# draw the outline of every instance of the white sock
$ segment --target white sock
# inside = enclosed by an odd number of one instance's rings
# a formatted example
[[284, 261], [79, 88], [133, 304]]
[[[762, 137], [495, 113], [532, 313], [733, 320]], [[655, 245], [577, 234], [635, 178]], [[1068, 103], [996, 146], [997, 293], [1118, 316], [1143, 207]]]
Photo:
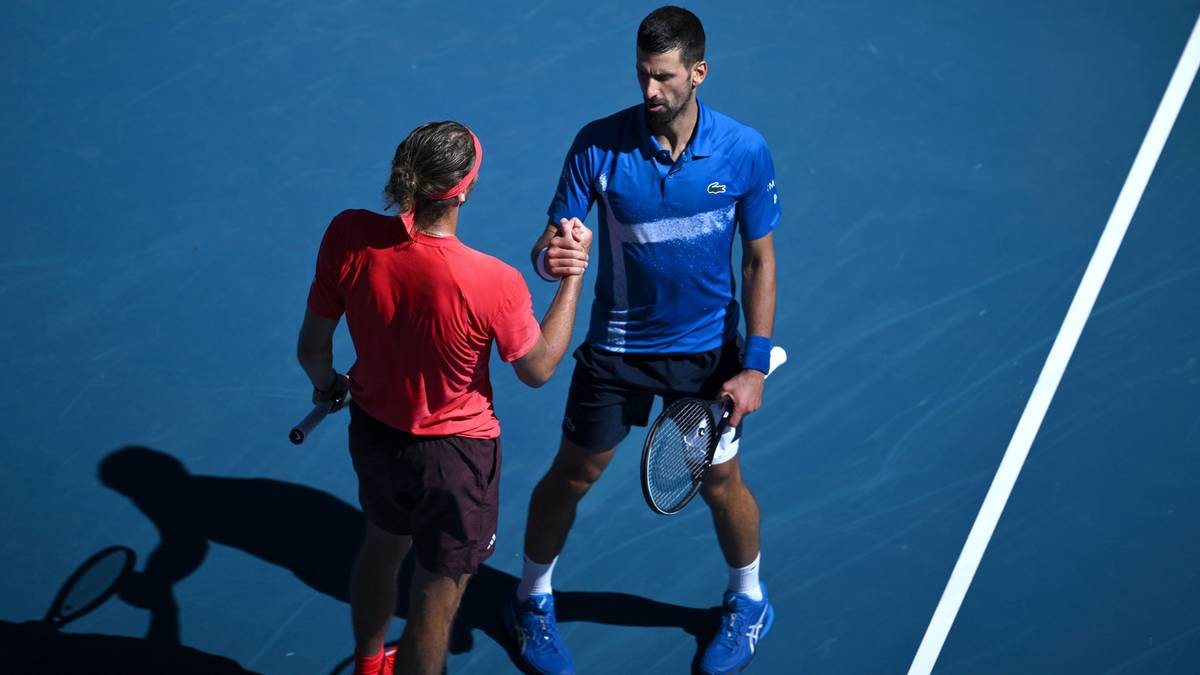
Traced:
[[739, 568], [729, 567], [729, 575], [728, 590], [746, 595], [756, 602], [760, 602], [763, 598], [759, 580], [759, 571], [761, 556], [761, 552], [749, 565]]
[[551, 579], [554, 567], [558, 559], [557, 555], [550, 563], [542, 564], [533, 561], [524, 555], [524, 561], [522, 577], [517, 588], [516, 594], [518, 601], [524, 601], [532, 594], [548, 594], [552, 593]]

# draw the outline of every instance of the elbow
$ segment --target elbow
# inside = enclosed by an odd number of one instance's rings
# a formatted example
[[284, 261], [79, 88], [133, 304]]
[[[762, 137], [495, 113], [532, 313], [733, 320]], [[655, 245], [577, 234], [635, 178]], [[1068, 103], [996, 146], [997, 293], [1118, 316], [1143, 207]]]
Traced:
[[764, 281], [769, 283], [774, 280], [776, 272], [774, 263], [773, 261], [758, 260], [750, 262], [746, 262], [743, 266], [742, 271], [743, 278], [748, 286], [753, 283], [759, 283]]
[[303, 365], [312, 360], [314, 353], [310, 346], [302, 342], [297, 345], [296, 355], [298, 362]]
[[773, 272], [775, 265], [774, 260], [765, 256], [747, 256], [743, 261], [742, 269], [744, 274], [760, 274], [764, 272]]
[[521, 381], [526, 385], [532, 388], [537, 389], [545, 385], [550, 379], [553, 373], [539, 373], [534, 374], [532, 373], [524, 375], [520, 377]]
[[540, 388], [550, 381], [555, 371], [554, 367], [534, 367], [536, 368], [523, 369], [518, 371], [518, 379], [524, 384], [532, 388], [536, 389]]
[[314, 344], [301, 340], [297, 347], [297, 360], [303, 366], [331, 357], [331, 348], [327, 346]]

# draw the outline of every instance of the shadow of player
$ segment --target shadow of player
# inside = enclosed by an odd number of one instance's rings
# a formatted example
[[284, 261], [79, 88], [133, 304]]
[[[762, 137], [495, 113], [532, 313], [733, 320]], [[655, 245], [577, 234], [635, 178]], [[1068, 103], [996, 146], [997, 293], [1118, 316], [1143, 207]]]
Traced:
[[[347, 603], [349, 575], [365, 530], [361, 511], [332, 495], [313, 488], [277, 480], [216, 477], [191, 474], [180, 460], [166, 453], [146, 447], [128, 446], [108, 454], [98, 467], [101, 483], [130, 499], [157, 528], [161, 540], [141, 571], [130, 573], [117, 592], [124, 601], [151, 612], [147, 641], [158, 645], [179, 643], [179, 611], [172, 587], [201, 566], [211, 542], [233, 547], [288, 570], [312, 589]], [[692, 608], [655, 601], [631, 594], [607, 592], [556, 591], [556, 606], [560, 622], [583, 621], [624, 626], [677, 627], [696, 637], [698, 647], [706, 643], [716, 629], [716, 608]], [[481, 631], [515, 657], [515, 646], [503, 630], [499, 609], [515, 591], [518, 578], [483, 564], [467, 588], [452, 631], [450, 651], [458, 655], [473, 648], [473, 631]], [[407, 588], [413, 565], [411, 555], [401, 574], [401, 589]], [[408, 616], [407, 593], [400, 593], [396, 616]]]
[[58, 632], [41, 621], [31, 621], [20, 623], [0, 621], [0, 652], [5, 673], [118, 673], [125, 675], [158, 675], [162, 673], [208, 675], [254, 675], [229, 658], [203, 652], [187, 646], [156, 644], [144, 639], [109, 635]]

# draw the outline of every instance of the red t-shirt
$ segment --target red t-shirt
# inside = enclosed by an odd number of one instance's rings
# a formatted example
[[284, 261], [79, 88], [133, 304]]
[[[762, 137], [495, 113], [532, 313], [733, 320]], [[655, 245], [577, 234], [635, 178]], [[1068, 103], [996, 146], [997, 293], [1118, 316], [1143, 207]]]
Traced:
[[454, 435], [475, 438], [494, 438], [500, 434], [489, 376], [489, 357], [493, 340], [506, 363], [526, 355], [540, 337], [540, 327], [533, 314], [531, 295], [520, 273], [500, 260], [471, 249], [454, 237], [437, 238], [419, 234], [411, 239], [398, 218], [361, 210], [346, 210], [333, 219], [323, 238], [307, 303], [312, 312], [336, 321], [344, 312], [358, 358], [350, 372], [352, 397], [367, 413], [390, 426], [417, 435]]

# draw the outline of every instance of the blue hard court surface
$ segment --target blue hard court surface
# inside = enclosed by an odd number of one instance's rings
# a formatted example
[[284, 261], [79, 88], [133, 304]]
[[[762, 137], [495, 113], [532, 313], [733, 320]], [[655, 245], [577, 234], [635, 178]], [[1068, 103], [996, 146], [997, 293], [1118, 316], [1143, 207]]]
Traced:
[[[3, 213], [0, 265], [5, 420], [0, 468], [0, 646], [10, 659], [30, 646], [21, 637], [82, 559], [109, 545], [124, 544], [167, 571], [139, 598], [113, 598], [46, 644], [98, 672], [131, 672], [156, 653], [200, 672], [329, 673], [343, 667], [351, 646], [344, 580], [362, 527], [340, 418], [296, 449], [284, 437], [306, 406], [308, 388], [292, 354], [317, 245], [328, 219], [345, 207], [377, 208], [394, 145], [417, 123], [453, 117], [474, 127], [489, 156], [460, 230], [463, 240], [522, 269], [542, 311], [552, 292], [526, 265], [567, 146], [581, 124], [636, 102], [633, 30], [652, 4], [491, 3], [451, 12], [443, 4], [342, 2], [7, 3], [0, 10], [0, 167]], [[777, 337], [792, 359], [769, 383], [765, 407], [747, 424], [742, 468], [763, 509], [763, 574], [779, 614], [751, 673], [897, 673], [906, 671], [1198, 13], [1200, 2], [967, 2], [952, 3], [695, 3], [709, 34], [710, 77], [700, 90], [707, 104], [760, 129], [773, 149], [786, 216], [776, 234], [780, 268]], [[1200, 110], [1193, 93], [1179, 119], [939, 661], [936, 673], [1191, 673], [1200, 669], [1200, 507], [1191, 490], [1200, 462]], [[641, 433], [634, 433], [583, 505], [555, 577], [564, 634], [582, 673], [688, 672], [726, 577], [704, 506], [667, 520], [645, 508], [636, 478]], [[501, 362], [493, 367], [505, 452], [499, 544], [465, 599], [447, 668], [455, 674], [514, 671], [496, 612], [518, 575], [528, 493], [552, 458], [570, 364], [543, 390], [526, 390]], [[343, 330], [337, 340], [338, 366], [348, 367], [353, 351]]]

